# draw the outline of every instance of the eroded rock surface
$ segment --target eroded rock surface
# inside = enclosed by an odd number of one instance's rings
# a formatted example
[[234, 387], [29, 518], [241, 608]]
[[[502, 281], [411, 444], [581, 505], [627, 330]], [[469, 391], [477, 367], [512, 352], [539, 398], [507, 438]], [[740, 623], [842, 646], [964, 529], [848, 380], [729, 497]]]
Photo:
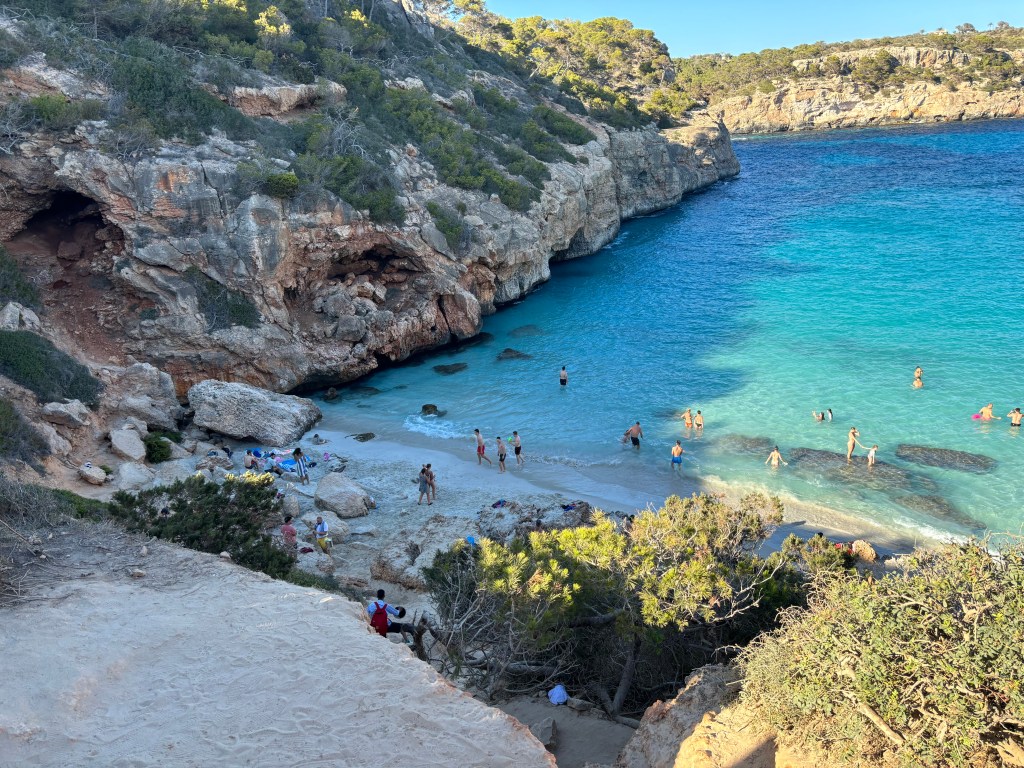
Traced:
[[280, 394], [245, 384], [208, 380], [198, 383], [189, 389], [188, 400], [195, 412], [194, 423], [199, 426], [238, 439], [250, 439], [274, 446], [281, 446], [295, 441], [313, 426], [322, 416], [320, 409], [310, 399]]

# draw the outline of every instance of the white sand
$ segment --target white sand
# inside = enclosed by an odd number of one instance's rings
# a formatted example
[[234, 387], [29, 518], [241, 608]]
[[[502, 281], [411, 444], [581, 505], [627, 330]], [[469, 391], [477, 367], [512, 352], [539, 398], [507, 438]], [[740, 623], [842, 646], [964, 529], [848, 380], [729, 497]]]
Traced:
[[[455, 689], [403, 647], [368, 632], [359, 606], [338, 596], [275, 581], [219, 559], [156, 542], [142, 558], [138, 539], [112, 533], [107, 540], [81, 543], [77, 567], [69, 565], [54, 584], [33, 587], [33, 596], [48, 598], [3, 611], [0, 647], [6, 664], [0, 709], [0, 766], [378, 766], [382, 765], [553, 766], [553, 759], [519, 722]], [[146, 570], [146, 576], [134, 579], [127, 575], [130, 566]]]

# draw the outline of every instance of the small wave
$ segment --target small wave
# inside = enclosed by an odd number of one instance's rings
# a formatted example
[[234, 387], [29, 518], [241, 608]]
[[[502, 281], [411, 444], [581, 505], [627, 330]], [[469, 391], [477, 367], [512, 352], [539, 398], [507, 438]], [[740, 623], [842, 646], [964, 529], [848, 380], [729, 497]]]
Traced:
[[622, 462], [618, 459], [588, 460], [577, 457], [564, 456], [560, 455], [542, 455], [532, 454], [527, 457], [530, 462], [547, 465], [558, 466], [566, 466], [579, 469], [596, 466], [615, 466]]
[[432, 415], [425, 416], [417, 414], [408, 417], [403, 421], [403, 426], [406, 430], [442, 439], [465, 439], [469, 436], [467, 431], [455, 423]]

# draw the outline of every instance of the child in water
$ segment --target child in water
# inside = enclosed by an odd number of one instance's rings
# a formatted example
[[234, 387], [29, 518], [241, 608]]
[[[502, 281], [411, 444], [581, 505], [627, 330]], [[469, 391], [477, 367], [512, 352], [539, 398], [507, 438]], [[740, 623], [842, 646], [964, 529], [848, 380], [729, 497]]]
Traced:
[[867, 456], [867, 466], [871, 467], [875, 465], [876, 461], [875, 457], [878, 446], [874, 444], [869, 450]]

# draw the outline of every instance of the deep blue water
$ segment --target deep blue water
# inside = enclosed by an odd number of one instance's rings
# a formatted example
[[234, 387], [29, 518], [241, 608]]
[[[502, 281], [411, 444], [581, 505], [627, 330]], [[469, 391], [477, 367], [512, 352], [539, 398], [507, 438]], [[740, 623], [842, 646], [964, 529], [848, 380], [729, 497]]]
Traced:
[[[442, 439], [467, 441], [475, 426], [490, 438], [518, 428], [534, 460], [592, 465], [628, 484], [671, 479], [668, 456], [675, 439], [683, 440], [689, 477], [780, 493], [881, 522], [959, 533], [978, 528], [1018, 532], [1024, 522], [1024, 440], [1006, 419], [982, 424], [970, 416], [989, 401], [999, 417], [1024, 404], [1022, 213], [1024, 208], [1024, 120], [946, 126], [856, 130], [740, 140], [734, 144], [743, 168], [741, 176], [688, 198], [667, 213], [627, 223], [613, 245], [590, 257], [552, 266], [552, 280], [523, 301], [487, 319], [484, 328], [494, 339], [384, 372], [360, 383], [380, 389], [380, 394], [346, 394], [344, 408], [370, 404], [373, 418]], [[992, 457], [996, 468], [982, 474], [918, 465], [894, 456], [901, 442], [948, 448]], [[887, 466], [873, 470], [796, 449], [844, 452], [847, 430], [854, 424]], [[707, 426], [703, 435], [686, 432], [677, 416], [685, 407], [703, 410]], [[638, 419], [647, 437], [639, 453], [623, 447], [618, 438]], [[774, 472], [764, 465], [766, 442], [779, 445], [790, 465]], [[420, 404], [431, 402], [448, 411], [442, 419], [418, 417]], [[446, 377], [431, 366], [464, 361], [468, 369]], [[530, 360], [496, 360], [505, 347], [529, 354]], [[810, 410], [833, 409], [835, 422], [816, 424]], [[910, 387], [916, 364], [924, 367], [924, 389]], [[556, 373], [565, 364], [571, 384], [560, 389]]]

